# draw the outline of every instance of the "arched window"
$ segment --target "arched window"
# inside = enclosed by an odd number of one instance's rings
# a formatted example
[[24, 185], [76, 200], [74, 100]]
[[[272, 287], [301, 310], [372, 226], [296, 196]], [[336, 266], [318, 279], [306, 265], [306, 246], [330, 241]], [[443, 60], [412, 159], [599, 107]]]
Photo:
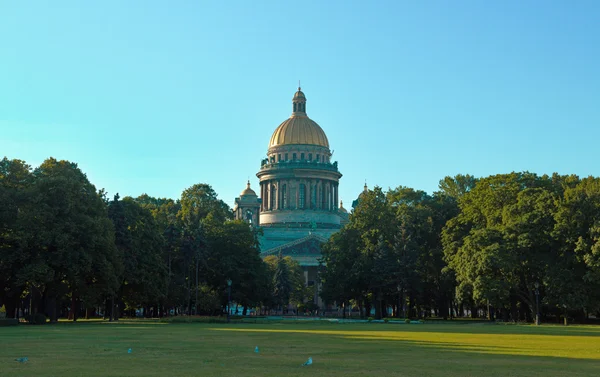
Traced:
[[306, 188], [304, 184], [300, 184], [299, 187], [299, 207], [300, 209], [304, 209], [305, 207], [305, 192]]
[[316, 156], [316, 161], [319, 162], [320, 157], [318, 153]]
[[308, 161], [312, 161], [312, 153], [309, 153], [308, 156]]
[[303, 153], [301, 153], [301, 158], [299, 158], [303, 161], [305, 158], [305, 154]]
[[315, 209], [316, 207], [316, 186], [312, 186], [312, 184], [310, 188], [311, 194], [311, 202], [310, 207], [311, 209]]
[[274, 210], [275, 209], [276, 201], [276, 190], [274, 186], [271, 186], [270, 201], [270, 210]]
[[277, 161], [280, 162], [281, 160], [281, 154], [278, 154], [278, 156]]
[[285, 161], [288, 161], [288, 153], [285, 153]]
[[320, 187], [321, 208], [322, 209], [326, 209], [326, 194], [325, 185], [323, 182]]
[[288, 207], [287, 198], [287, 185], [283, 184], [281, 188], [281, 209], [285, 209]]
[[293, 153], [293, 155], [292, 159], [295, 161], [297, 158], [297, 154], [295, 153]]
[[297, 105], [295, 102], [293, 105], [293, 111], [296, 112], [297, 110]]

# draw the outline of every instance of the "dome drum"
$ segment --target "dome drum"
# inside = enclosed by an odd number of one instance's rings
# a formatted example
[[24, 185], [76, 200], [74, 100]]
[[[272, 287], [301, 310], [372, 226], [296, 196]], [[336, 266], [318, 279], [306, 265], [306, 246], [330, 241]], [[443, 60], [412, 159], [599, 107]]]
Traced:
[[340, 223], [340, 216], [335, 212], [326, 212], [314, 210], [306, 210], [299, 214], [298, 211], [290, 210], [263, 212], [261, 212], [261, 226], [267, 226], [277, 224], [283, 224], [309, 227], [311, 223], [323, 224], [329, 227], [339, 227]]

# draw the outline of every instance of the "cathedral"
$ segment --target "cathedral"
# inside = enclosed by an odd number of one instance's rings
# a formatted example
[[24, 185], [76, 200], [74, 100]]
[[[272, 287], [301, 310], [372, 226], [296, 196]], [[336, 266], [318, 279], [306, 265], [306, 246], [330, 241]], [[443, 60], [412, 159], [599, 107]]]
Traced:
[[322, 303], [318, 294], [319, 288], [318, 269], [321, 252], [321, 244], [325, 242], [348, 221], [348, 214], [338, 197], [339, 180], [342, 176], [338, 169], [338, 163], [331, 161], [331, 152], [328, 139], [322, 128], [306, 114], [306, 97], [299, 87], [292, 100], [292, 115], [278, 126], [271, 136], [266, 158], [262, 160], [257, 176], [260, 184], [259, 190], [260, 196], [248, 185], [235, 200], [234, 208], [235, 218], [249, 222], [253, 226], [260, 227], [264, 234], [259, 238], [262, 256], [276, 255], [289, 256], [299, 262], [304, 271], [305, 285], [314, 287], [314, 303], [322, 307]]

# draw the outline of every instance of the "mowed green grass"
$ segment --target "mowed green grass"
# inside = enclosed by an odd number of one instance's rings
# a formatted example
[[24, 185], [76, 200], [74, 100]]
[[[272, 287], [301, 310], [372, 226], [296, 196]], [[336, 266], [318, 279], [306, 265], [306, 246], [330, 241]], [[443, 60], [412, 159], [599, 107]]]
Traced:
[[[503, 376], [600, 376], [600, 328], [589, 326], [533, 326], [462, 324], [424, 324], [420, 325], [388, 324], [272, 323], [258, 324], [165, 324], [149, 321], [121, 321], [117, 324], [102, 322], [63, 323], [58, 325], [8, 327], [0, 328], [0, 376]], [[313, 366], [300, 366], [310, 357], [314, 358]], [[29, 357], [28, 363], [15, 362], [17, 357]], [[261, 353], [253, 352], [256, 345]]]

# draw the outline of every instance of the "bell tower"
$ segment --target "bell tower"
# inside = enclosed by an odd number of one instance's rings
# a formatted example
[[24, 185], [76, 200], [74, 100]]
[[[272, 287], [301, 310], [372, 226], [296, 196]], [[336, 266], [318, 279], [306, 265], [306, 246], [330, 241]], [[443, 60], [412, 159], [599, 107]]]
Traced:
[[235, 220], [241, 220], [249, 223], [253, 227], [259, 226], [259, 214], [262, 201], [250, 187], [250, 183], [248, 180], [247, 184], [247, 188], [240, 193], [240, 197], [235, 198], [234, 213]]

